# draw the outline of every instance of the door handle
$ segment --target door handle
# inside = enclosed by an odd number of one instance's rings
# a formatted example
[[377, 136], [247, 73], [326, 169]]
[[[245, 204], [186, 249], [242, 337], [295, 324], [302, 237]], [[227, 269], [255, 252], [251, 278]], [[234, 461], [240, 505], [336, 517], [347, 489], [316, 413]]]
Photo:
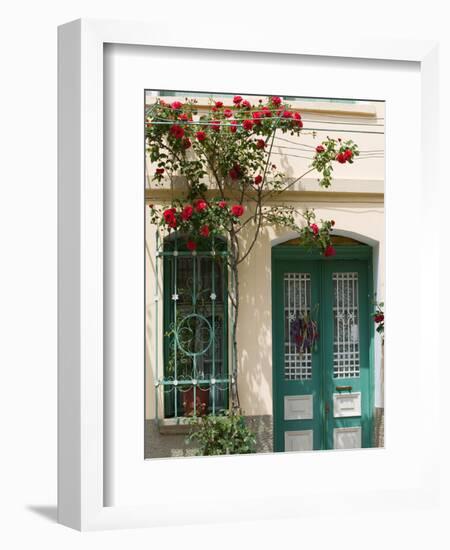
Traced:
[[335, 390], [339, 392], [346, 391], [351, 392], [352, 390], [352, 386], [348, 385], [350, 386], [336, 386]]
[[330, 411], [330, 407], [328, 402], [326, 402], [325, 405], [325, 414], [328, 414]]

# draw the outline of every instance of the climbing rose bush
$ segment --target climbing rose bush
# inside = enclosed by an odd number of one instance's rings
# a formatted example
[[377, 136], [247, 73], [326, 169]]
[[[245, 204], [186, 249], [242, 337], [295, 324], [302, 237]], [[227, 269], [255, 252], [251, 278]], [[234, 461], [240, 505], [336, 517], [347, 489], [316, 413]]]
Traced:
[[176, 231], [182, 234], [188, 250], [194, 252], [202, 242], [208, 242], [213, 237], [225, 237], [228, 245], [227, 265], [231, 273], [229, 293], [232, 321], [235, 327], [232, 338], [231, 401], [233, 410], [240, 409], [237, 385], [237, 325], [239, 305], [239, 265], [249, 256], [265, 226], [275, 226], [295, 231], [304, 245], [313, 248], [318, 248], [325, 257], [332, 257], [336, 253], [331, 241], [334, 220], [317, 220], [313, 210], [300, 210], [282, 201], [283, 194], [309, 173], [318, 173], [318, 185], [325, 188], [330, 187], [334, 163], [351, 165], [359, 154], [357, 145], [351, 140], [344, 141], [328, 137], [316, 146], [312, 153], [311, 163], [306, 172], [290, 179], [271, 161], [275, 137], [286, 135], [296, 137], [301, 135], [304, 126], [301, 114], [279, 96], [273, 96], [253, 102], [236, 94], [230, 106], [212, 98], [207, 109], [199, 109], [194, 99], [169, 103], [160, 98], [146, 112], [146, 136], [147, 152], [154, 168], [151, 178], [157, 186], [169, 182], [173, 191], [176, 182], [183, 181], [184, 192], [172, 197], [171, 203], [164, 207], [150, 206], [151, 221], [168, 233]]
[[[155, 166], [152, 178], [158, 185], [181, 177], [186, 185], [186, 196], [182, 199], [174, 199], [167, 209], [152, 208], [152, 220], [169, 231], [176, 230], [186, 235], [191, 242], [198, 243], [200, 239], [215, 236], [226, 236], [231, 232], [237, 234], [250, 217], [258, 228], [267, 223], [296, 230], [306, 245], [319, 246], [325, 256], [332, 256], [334, 251], [330, 239], [332, 224], [326, 221], [312, 222], [313, 211], [299, 212], [288, 206], [271, 206], [270, 201], [292, 186], [298, 179], [291, 181], [270, 161], [275, 133], [299, 136], [303, 128], [302, 116], [277, 95], [254, 103], [236, 94], [232, 106], [224, 106], [223, 102], [211, 99], [209, 109], [202, 113], [194, 100], [166, 102], [161, 99], [147, 111], [146, 134], [149, 157]], [[319, 185], [329, 187], [334, 163], [351, 163], [359, 153], [355, 143], [328, 138], [317, 146], [310, 169], [320, 173]], [[207, 197], [212, 185], [217, 194], [215, 198]]]

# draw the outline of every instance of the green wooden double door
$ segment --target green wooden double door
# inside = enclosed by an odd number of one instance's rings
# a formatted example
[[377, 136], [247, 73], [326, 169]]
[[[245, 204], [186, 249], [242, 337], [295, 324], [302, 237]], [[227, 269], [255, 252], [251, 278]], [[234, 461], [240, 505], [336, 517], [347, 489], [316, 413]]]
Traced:
[[373, 389], [371, 352], [372, 354], [373, 325], [371, 318], [370, 258], [354, 259], [325, 259], [307, 260], [274, 256], [273, 261], [273, 324], [274, 346], [273, 368], [274, 402], [274, 451], [298, 451], [368, 447], [372, 446], [372, 427]]

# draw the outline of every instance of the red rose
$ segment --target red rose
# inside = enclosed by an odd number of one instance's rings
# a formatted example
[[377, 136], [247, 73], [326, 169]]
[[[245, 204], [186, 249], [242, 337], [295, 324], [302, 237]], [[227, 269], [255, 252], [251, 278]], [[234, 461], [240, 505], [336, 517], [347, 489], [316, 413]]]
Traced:
[[266, 144], [264, 139], [258, 139], [256, 142], [256, 147], [259, 149], [264, 149], [264, 148]]
[[224, 117], [226, 118], [230, 118], [233, 114], [232, 110], [228, 109], [225, 109], [223, 112]]
[[196, 250], [197, 246], [197, 244], [196, 242], [192, 240], [188, 240], [186, 244], [187, 249], [191, 251], [192, 251]]
[[243, 100], [241, 106], [248, 109], [252, 108], [251, 107], [251, 105], [249, 101], [247, 100]]
[[254, 179], [254, 183], [257, 185], [259, 185], [262, 181], [263, 179], [261, 175], [257, 175]]
[[336, 159], [338, 162], [342, 164], [346, 162], [347, 159], [346, 158], [344, 154], [345, 153], [339, 153], [338, 155], [337, 153]]
[[237, 122], [236, 120], [232, 120], [230, 124], [230, 132], [235, 133], [236, 133], [237, 129]]
[[237, 95], [233, 97], [233, 102], [235, 105], [239, 105], [242, 102], [243, 98], [241, 96]]
[[229, 175], [231, 179], [236, 180], [241, 176], [241, 167], [237, 164], [229, 171]]
[[317, 225], [317, 224], [314, 223], [310, 225], [311, 230], [312, 230], [314, 235], [317, 235], [319, 233], [319, 229]]
[[176, 210], [173, 208], [169, 209], [167, 209], [163, 212], [163, 216], [166, 223], [168, 225], [172, 228], [174, 228], [177, 226], [177, 222], [175, 214]]
[[182, 108], [183, 104], [179, 101], [173, 101], [171, 105], [172, 109], [178, 110]]
[[291, 111], [285, 111], [282, 113], [282, 117], [285, 118], [292, 118], [292, 116], [293, 116]]
[[203, 131], [197, 131], [195, 135], [198, 141], [202, 142], [203, 141], [206, 139], [206, 133]]
[[244, 120], [242, 124], [243, 128], [248, 131], [251, 131], [254, 125], [253, 121], [246, 119], [248, 120]]
[[177, 139], [181, 139], [184, 135], [184, 130], [181, 126], [177, 125], [172, 125], [170, 129], [170, 133]]
[[323, 255], [327, 257], [336, 255], [336, 251], [332, 245], [328, 245], [325, 250]]
[[200, 229], [200, 235], [204, 237], [208, 237], [210, 233], [210, 230], [208, 225], [203, 225]]
[[263, 109], [262, 110], [265, 117], [270, 117], [272, 116], [272, 112], [267, 108], [269, 107], [265, 106], [261, 108]]
[[261, 122], [262, 115], [261, 112], [257, 111], [256, 111], [252, 113], [252, 117], [254, 121], [256, 124], [260, 124]]
[[236, 217], [240, 217], [243, 215], [244, 211], [244, 206], [240, 204], [236, 204], [231, 207], [231, 211], [232, 215]]
[[201, 212], [205, 210], [207, 207], [207, 203], [202, 199], [200, 199], [196, 201], [195, 209], [196, 207], [197, 212]]
[[187, 206], [186, 204], [181, 213], [181, 218], [185, 221], [186, 221], [190, 219], [192, 215], [194, 210], [192, 206], [189, 203]]
[[157, 174], [163, 174], [164, 172], [164, 168], [157, 168], [155, 172]]
[[294, 112], [293, 115], [293, 117], [295, 120], [296, 125], [301, 128], [302, 126], [303, 128], [303, 123], [301, 119], [301, 115], [297, 112]]
[[163, 211], [163, 216], [165, 220], [173, 218], [175, 214], [175, 212], [173, 208], [170, 208]]
[[192, 143], [190, 139], [186, 137], [185, 137], [182, 142], [184, 149], [187, 149], [191, 147]]
[[384, 321], [384, 314], [378, 314], [374, 316], [374, 321], [377, 323], [382, 323], [380, 322]]
[[326, 150], [325, 149], [322, 145], [318, 145], [316, 148], [316, 152], [318, 153], [322, 153]]
[[186, 113], [182, 113], [182, 114], [178, 116], [178, 120], [184, 121], [188, 121], [188, 115]]
[[210, 125], [211, 123], [211, 130], [215, 132], [219, 132], [220, 128], [220, 121], [216, 120], [211, 120]]
[[277, 106], [281, 104], [281, 98], [278, 96], [273, 96], [270, 98], [270, 102], [275, 105]]
[[220, 108], [224, 107], [223, 106], [223, 102], [221, 101], [216, 101], [215, 103], [215, 107]]
[[224, 208], [226, 208], [227, 204], [227, 202], [223, 200], [222, 200], [218, 202], [218, 206], [223, 209]]
[[352, 158], [353, 154], [352, 150], [348, 149], [346, 149], [343, 154], [346, 160], [350, 160]]

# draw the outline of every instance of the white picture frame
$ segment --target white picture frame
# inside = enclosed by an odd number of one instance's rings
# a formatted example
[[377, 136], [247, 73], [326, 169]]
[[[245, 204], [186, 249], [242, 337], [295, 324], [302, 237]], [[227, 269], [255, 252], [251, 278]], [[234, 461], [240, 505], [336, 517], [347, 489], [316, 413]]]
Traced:
[[[157, 24], [92, 20], [79, 20], [59, 27], [59, 127], [58, 268], [59, 272], [58, 429], [58, 519], [60, 523], [81, 530], [158, 526], [172, 524], [213, 522], [219, 516], [222, 521], [297, 516], [323, 513], [325, 496], [331, 511], [338, 503], [345, 506], [347, 514], [363, 505], [374, 512], [380, 506], [426, 505], [436, 499], [439, 483], [438, 473], [425, 466], [436, 459], [437, 442], [428, 441], [414, 455], [385, 503], [387, 487], [381, 487], [374, 497], [370, 487], [359, 486], [357, 494], [337, 486], [328, 491], [323, 487], [303, 489], [295, 483], [276, 491], [276, 467], [295, 477], [301, 454], [292, 453], [245, 457], [221, 457], [211, 459], [233, 471], [266, 473], [267, 488], [248, 476], [249, 492], [259, 486], [259, 492], [245, 493], [237, 502], [226, 499], [202, 504], [202, 514], [197, 514], [195, 497], [191, 498], [191, 507], [182, 507], [175, 511], [168, 509], [160, 486], [155, 484], [150, 502], [134, 501], [131, 490], [119, 505], [105, 505], [116, 500], [110, 474], [105, 471], [105, 415], [108, 411], [109, 388], [104, 383], [104, 283], [107, 275], [104, 271], [104, 212], [103, 176], [104, 50], [105, 44], [172, 48], [193, 53], [199, 49], [212, 59], [221, 51], [236, 51], [258, 56], [259, 63], [264, 64], [262, 56], [267, 51], [290, 59], [307, 55], [311, 63], [322, 58], [358, 58], [362, 67], [365, 61], [392, 62], [410, 62], [419, 64], [421, 96], [413, 94], [416, 108], [420, 109], [420, 140], [415, 149], [421, 153], [420, 174], [406, 171], [411, 184], [411, 207], [431, 212], [438, 204], [436, 169], [436, 135], [434, 131], [438, 116], [437, 89], [438, 68], [436, 43], [429, 41], [348, 40], [342, 37], [316, 38], [306, 35], [287, 36], [268, 47], [266, 38], [250, 32], [238, 38], [220, 35], [194, 38], [188, 30], [174, 38]], [[391, 439], [389, 424], [400, 412], [388, 386], [395, 387], [395, 376], [387, 371], [386, 407], [388, 416], [386, 448], [344, 453], [351, 468], [358, 470], [360, 462], [387, 472], [407, 451], [407, 442], [393, 427]], [[433, 277], [438, 260], [438, 246], [431, 246], [419, 235], [414, 246], [419, 247], [420, 269], [417, 293], [422, 317], [431, 317], [439, 311], [437, 293], [425, 294], [425, 279]], [[436, 334], [422, 319], [417, 322], [427, 344], [419, 342], [413, 352], [406, 354], [420, 381], [425, 376], [418, 360], [426, 361], [428, 383], [437, 387], [439, 346]], [[437, 435], [438, 413], [431, 394], [419, 389], [408, 399], [404, 398], [401, 407], [412, 407], [414, 397], [426, 405], [425, 419], [418, 429]], [[397, 348], [389, 343], [389, 333], [400, 334], [409, 310], [405, 295], [396, 294], [397, 306], [406, 308], [403, 316], [394, 313], [386, 328], [386, 365], [394, 364]], [[340, 453], [318, 452], [311, 463], [311, 453], [301, 453], [302, 459], [319, 474], [339, 459]], [[390, 149], [392, 144], [387, 116], [387, 183], [398, 168]], [[399, 208], [395, 193], [387, 214], [388, 231]], [[188, 459], [194, 472], [208, 468], [208, 459]], [[117, 475], [118, 495], [129, 483], [121, 470]], [[393, 236], [386, 256], [398, 249], [401, 241]], [[151, 468], [167, 471], [168, 465], [157, 460]], [[129, 470], [131, 463], [119, 455], [116, 462]], [[393, 292], [387, 290], [387, 310]], [[411, 244], [405, 243], [405, 254], [412, 250]], [[182, 463], [174, 462], [172, 468], [183, 468]], [[175, 89], [187, 89], [182, 81]], [[133, 484], [140, 478], [136, 469]], [[180, 496], [171, 494], [172, 503]]]

